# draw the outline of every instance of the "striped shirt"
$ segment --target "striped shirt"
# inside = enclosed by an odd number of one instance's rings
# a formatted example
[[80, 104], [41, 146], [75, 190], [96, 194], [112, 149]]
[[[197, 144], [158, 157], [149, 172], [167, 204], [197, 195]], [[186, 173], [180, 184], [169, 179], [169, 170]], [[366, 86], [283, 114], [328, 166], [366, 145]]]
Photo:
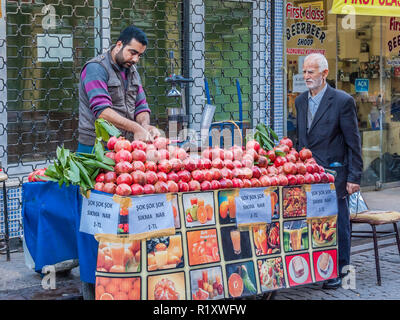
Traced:
[[[89, 100], [91, 110], [97, 119], [103, 111], [108, 107], [112, 107], [112, 100], [108, 90], [107, 81], [108, 83], [108, 75], [105, 69], [98, 63], [88, 63], [81, 74], [81, 81], [82, 81]], [[143, 87], [140, 85], [137, 93], [135, 106], [135, 117], [142, 112], [151, 112], [148, 105]], [[120, 73], [123, 80], [125, 88], [126, 90], [128, 82], [125, 68], [121, 68]]]

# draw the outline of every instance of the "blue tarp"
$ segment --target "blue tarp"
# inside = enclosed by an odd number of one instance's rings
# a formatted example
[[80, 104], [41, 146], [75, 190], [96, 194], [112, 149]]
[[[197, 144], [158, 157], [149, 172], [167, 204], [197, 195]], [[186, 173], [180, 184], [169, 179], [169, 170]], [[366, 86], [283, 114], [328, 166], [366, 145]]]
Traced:
[[93, 235], [79, 232], [81, 210], [82, 204], [82, 197], [77, 186], [71, 186], [67, 187], [64, 185], [60, 188], [58, 184], [53, 182], [33, 182], [31, 183], [24, 183], [22, 187], [22, 215], [24, 230], [24, 235], [27, 247], [35, 263], [35, 271], [40, 272], [45, 265], [52, 265], [66, 260], [75, 259], [79, 259], [80, 269], [80, 277], [83, 282], [95, 283], [95, 274], [98, 244]]

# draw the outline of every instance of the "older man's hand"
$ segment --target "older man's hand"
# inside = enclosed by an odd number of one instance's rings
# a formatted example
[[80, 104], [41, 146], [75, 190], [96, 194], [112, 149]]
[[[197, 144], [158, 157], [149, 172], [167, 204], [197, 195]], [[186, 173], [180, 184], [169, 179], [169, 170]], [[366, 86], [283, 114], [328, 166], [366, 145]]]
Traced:
[[360, 189], [360, 185], [358, 184], [353, 183], [349, 182], [347, 182], [346, 189], [349, 195], [350, 195], [354, 193], [359, 191]]

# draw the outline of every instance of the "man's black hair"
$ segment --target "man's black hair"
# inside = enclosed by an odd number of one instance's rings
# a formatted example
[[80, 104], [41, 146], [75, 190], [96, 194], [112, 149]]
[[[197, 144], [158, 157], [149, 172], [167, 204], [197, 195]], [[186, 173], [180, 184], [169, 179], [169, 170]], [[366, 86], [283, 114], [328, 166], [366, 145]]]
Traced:
[[146, 35], [142, 30], [137, 27], [136, 28], [133, 24], [123, 30], [120, 35], [117, 41], [121, 41], [122, 42], [124, 46], [130, 43], [132, 39], [134, 39], [141, 43], [143, 45], [147, 46], [148, 40]]

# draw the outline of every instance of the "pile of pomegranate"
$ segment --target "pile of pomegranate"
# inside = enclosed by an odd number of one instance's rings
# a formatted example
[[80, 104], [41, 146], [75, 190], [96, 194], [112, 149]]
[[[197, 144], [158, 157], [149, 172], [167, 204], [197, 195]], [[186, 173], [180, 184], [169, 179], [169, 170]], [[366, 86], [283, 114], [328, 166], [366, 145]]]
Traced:
[[248, 141], [245, 147], [233, 146], [228, 149], [222, 149], [218, 147], [208, 148], [202, 151], [201, 156], [191, 157], [184, 149], [170, 145], [168, 138], [158, 137], [151, 143], [146, 143], [139, 141], [129, 141], [121, 137], [111, 137], [107, 144], [108, 151], [105, 155], [115, 161], [114, 171], [102, 172], [96, 177], [95, 190], [123, 196], [159, 193], [215, 190], [229, 188], [241, 188], [279, 186], [334, 182], [334, 176], [325, 172], [323, 167], [318, 165], [312, 156], [311, 151], [305, 148], [298, 152], [293, 148], [293, 142], [288, 138], [283, 138], [273, 150], [265, 151], [256, 140]]

